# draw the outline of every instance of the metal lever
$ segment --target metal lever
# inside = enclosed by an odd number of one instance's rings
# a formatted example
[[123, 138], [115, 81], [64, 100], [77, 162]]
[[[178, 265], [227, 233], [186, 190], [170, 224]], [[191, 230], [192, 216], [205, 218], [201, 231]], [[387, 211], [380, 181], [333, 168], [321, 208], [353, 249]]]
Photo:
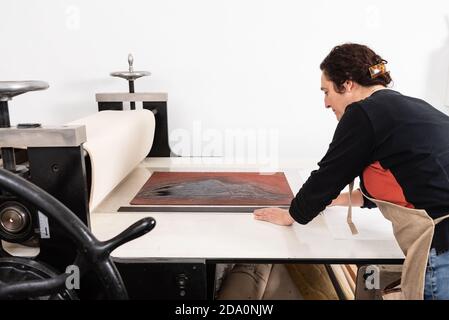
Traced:
[[151, 217], [147, 217], [138, 221], [129, 227], [118, 235], [111, 239], [107, 241], [103, 242], [104, 248], [109, 254], [111, 252], [120, 246], [141, 236], [151, 231], [156, 225], [156, 220]]
[[[134, 72], [133, 67], [133, 63], [134, 59], [131, 53], [130, 52], [128, 56], [129, 72], [132, 73]], [[127, 82], [129, 82], [129, 91], [130, 93], [134, 93], [135, 91], [134, 85], [134, 81], [135, 80], [131, 79]], [[132, 101], [130, 103], [130, 108], [131, 110], [135, 110], [135, 103], [136, 102]]]
[[131, 53], [130, 52], [128, 56], [129, 72], [133, 72], [133, 63], [134, 59]]

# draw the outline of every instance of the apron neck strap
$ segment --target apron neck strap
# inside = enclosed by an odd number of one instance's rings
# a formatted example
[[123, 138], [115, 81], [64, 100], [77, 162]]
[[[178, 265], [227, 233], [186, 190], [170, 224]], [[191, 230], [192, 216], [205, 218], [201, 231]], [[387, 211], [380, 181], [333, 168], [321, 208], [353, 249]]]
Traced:
[[348, 205], [347, 222], [350, 228], [352, 234], [354, 235], [358, 234], [358, 231], [355, 225], [352, 220], [352, 193], [354, 185], [354, 181], [353, 181], [349, 184]]
[[445, 215], [436, 219], [434, 219], [434, 221], [435, 225], [439, 223], [447, 218], [449, 218], [449, 214]]

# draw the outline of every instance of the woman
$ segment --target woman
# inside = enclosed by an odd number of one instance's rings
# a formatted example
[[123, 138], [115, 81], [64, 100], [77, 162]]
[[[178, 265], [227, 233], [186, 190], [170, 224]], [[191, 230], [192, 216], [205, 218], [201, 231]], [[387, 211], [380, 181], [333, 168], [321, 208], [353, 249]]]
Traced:
[[392, 80], [384, 65], [388, 63], [368, 47], [357, 44], [344, 44], [333, 49], [321, 64], [321, 89], [324, 93], [325, 107], [332, 110], [339, 122], [326, 155], [318, 164], [320, 169], [314, 171], [293, 200], [289, 210], [274, 208], [259, 209], [254, 212], [254, 218], [282, 225], [290, 225], [295, 221], [306, 225], [329, 205], [351, 205], [348, 194], [339, 194], [355, 177], [360, 176], [360, 189], [352, 192], [352, 205], [372, 208], [377, 206], [386, 218], [392, 221], [395, 236], [406, 257], [403, 269], [401, 286], [404, 299], [449, 299], [449, 219], [445, 219], [449, 213], [449, 117], [422, 100], [406, 96], [386, 88]]

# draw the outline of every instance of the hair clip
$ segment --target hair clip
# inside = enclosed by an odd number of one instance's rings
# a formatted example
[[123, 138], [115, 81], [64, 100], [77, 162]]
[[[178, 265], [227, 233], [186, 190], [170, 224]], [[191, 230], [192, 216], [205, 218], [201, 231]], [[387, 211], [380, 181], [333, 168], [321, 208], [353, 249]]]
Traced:
[[376, 78], [377, 77], [386, 73], [386, 62], [382, 62], [373, 66], [369, 67], [369, 71], [372, 79]]

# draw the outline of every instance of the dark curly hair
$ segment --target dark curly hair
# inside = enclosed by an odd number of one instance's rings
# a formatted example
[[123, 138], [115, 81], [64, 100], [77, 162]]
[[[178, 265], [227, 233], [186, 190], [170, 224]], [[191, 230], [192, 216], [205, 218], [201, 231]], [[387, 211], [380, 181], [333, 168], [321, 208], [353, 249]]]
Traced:
[[369, 68], [380, 63], [387, 63], [387, 61], [383, 59], [371, 49], [364, 45], [349, 43], [335, 46], [320, 65], [320, 68], [324, 73], [328, 80], [332, 81], [337, 92], [342, 93], [344, 90], [343, 84], [348, 80], [352, 80], [365, 87], [376, 85], [381, 85], [386, 86], [392, 82], [392, 79], [388, 71], [372, 79]]

